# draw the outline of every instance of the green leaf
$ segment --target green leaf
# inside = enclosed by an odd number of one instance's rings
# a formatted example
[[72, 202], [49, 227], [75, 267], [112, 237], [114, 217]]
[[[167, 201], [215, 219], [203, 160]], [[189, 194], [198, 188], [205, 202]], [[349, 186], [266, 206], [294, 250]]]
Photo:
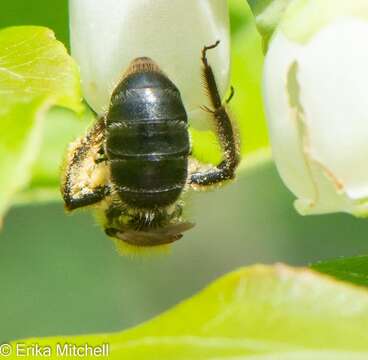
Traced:
[[[24, 342], [29, 345], [51, 346], [55, 358], [56, 344], [97, 345], [105, 343], [109, 344], [110, 352], [109, 359], [133, 359], [137, 360], [152, 359], [153, 354], [156, 359], [194, 360], [198, 359], [301, 360], [325, 360], [368, 359], [368, 292], [363, 288], [340, 282], [306, 269], [294, 269], [281, 265], [244, 268], [221, 278], [197, 295], [147, 323], [122, 333], [31, 339]], [[63, 357], [68, 360], [74, 357]], [[93, 359], [89, 355], [85, 359]]]
[[17, 26], [27, 24], [42, 26], [52, 29], [55, 33], [57, 38], [62, 42], [68, 46], [69, 37], [68, 20], [68, 0], [52, 0], [52, 8], [49, 12], [47, 7], [51, 4], [49, 0], [34, 0], [30, 1], [18, 0], [12, 0], [10, 1], [2, 1], [1, 7], [0, 28], [3, 28], [11, 26]]
[[315, 270], [335, 277], [341, 280], [353, 283], [357, 285], [368, 286], [368, 255], [359, 256], [348, 258], [344, 258], [327, 261], [322, 261], [312, 265], [311, 267]]
[[263, 46], [265, 51], [267, 49], [268, 43], [272, 35], [280, 21], [287, 7], [292, 0], [248, 0], [249, 5], [255, 17], [257, 25], [258, 30], [263, 38]]
[[46, 28], [29, 26], [6, 28], [0, 31], [0, 155], [0, 217], [9, 206], [16, 193], [27, 186], [31, 179], [33, 167], [41, 148], [45, 127], [44, 120], [46, 112], [54, 105], [62, 106], [78, 112], [82, 110], [78, 68], [67, 52], [64, 46], [55, 39], [53, 32]]

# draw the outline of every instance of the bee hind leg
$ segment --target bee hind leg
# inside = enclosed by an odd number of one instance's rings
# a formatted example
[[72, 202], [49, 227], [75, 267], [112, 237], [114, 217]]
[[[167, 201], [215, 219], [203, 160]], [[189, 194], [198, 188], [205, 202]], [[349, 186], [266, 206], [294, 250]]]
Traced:
[[69, 150], [65, 170], [63, 175], [61, 191], [64, 199], [66, 209], [71, 211], [75, 209], [92, 205], [102, 201], [110, 192], [110, 188], [108, 184], [107, 166], [101, 161], [101, 152], [103, 140], [104, 123], [101, 119], [87, 134], [85, 137], [79, 139], [73, 144]]
[[83, 207], [90, 206], [95, 204], [103, 200], [107, 196], [107, 192], [105, 187], [99, 187], [101, 188], [96, 188], [85, 194], [76, 196], [72, 195], [70, 190], [66, 189], [63, 195], [64, 200], [66, 209], [70, 211]]
[[215, 167], [207, 171], [194, 173], [190, 175], [189, 183], [195, 186], [209, 186], [227, 180], [234, 178], [235, 171], [239, 163], [238, 144], [238, 140], [231, 121], [226, 109], [226, 105], [231, 100], [234, 95], [234, 90], [231, 86], [231, 94], [224, 104], [222, 103], [213, 71], [211, 66], [208, 62], [207, 55], [208, 50], [213, 49], [219, 45], [219, 40], [216, 43], [210, 46], [205, 46], [202, 51], [203, 75], [208, 92], [212, 108], [213, 109], [205, 108], [205, 110], [211, 113], [215, 122], [217, 135], [223, 150], [223, 161]]

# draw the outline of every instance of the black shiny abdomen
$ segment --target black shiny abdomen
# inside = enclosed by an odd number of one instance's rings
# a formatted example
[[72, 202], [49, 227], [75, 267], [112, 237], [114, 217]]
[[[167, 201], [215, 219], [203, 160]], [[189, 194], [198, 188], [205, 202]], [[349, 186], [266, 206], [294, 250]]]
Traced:
[[106, 121], [105, 147], [110, 165], [112, 180], [121, 199], [130, 206], [148, 209], [170, 205], [178, 199], [185, 185], [187, 178], [188, 157], [190, 150], [189, 136], [187, 125], [187, 116], [178, 89], [163, 73], [154, 69], [129, 73], [116, 88], [113, 93]]

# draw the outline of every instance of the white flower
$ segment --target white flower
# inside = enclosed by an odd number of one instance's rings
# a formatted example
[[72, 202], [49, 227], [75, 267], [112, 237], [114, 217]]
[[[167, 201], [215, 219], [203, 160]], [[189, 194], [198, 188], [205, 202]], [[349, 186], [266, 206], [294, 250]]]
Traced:
[[280, 174], [285, 183], [298, 198], [294, 204], [301, 214], [317, 214], [341, 211], [363, 216], [368, 214], [368, 0], [295, 0], [289, 7], [275, 33], [266, 56], [264, 75], [264, 95], [274, 157]]
[[229, 83], [230, 55], [229, 17], [227, 0], [70, 0], [71, 32], [72, 54], [80, 65], [84, 95], [91, 107], [98, 113], [102, 113], [108, 105], [112, 90], [132, 60], [144, 56], [151, 57], [177, 86], [180, 91], [187, 110], [191, 118], [207, 118], [206, 112], [200, 110], [200, 106], [209, 104], [201, 77], [201, 49], [206, 45], [211, 45], [218, 40], [222, 41], [217, 48], [209, 53], [209, 59], [214, 70], [221, 94], [223, 95]]

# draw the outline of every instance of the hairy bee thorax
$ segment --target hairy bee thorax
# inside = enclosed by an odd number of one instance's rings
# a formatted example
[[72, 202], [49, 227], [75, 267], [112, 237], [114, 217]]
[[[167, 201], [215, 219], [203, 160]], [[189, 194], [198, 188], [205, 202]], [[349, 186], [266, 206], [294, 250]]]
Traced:
[[152, 59], [148, 57], [140, 57], [132, 61], [130, 65], [124, 74], [122, 78], [123, 80], [132, 74], [139, 73], [150, 72], [155, 73], [159, 73], [163, 74], [163, 72], [162, 71]]

